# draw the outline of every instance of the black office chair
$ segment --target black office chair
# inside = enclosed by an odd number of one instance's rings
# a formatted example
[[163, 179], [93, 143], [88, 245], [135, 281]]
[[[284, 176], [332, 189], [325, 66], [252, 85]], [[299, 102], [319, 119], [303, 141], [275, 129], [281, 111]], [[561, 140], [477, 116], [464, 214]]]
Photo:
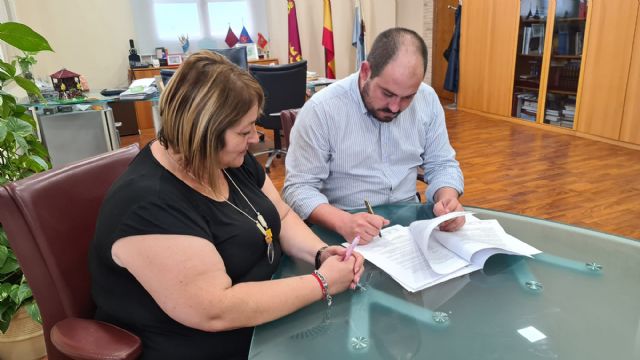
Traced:
[[245, 70], [249, 69], [248, 68], [248, 64], [246, 47], [242, 46], [238, 47], [221, 49], [208, 49], [210, 50], [224, 56], [230, 61]]
[[265, 103], [262, 116], [258, 119], [257, 124], [263, 128], [273, 130], [274, 134], [274, 147], [268, 150], [254, 153], [255, 156], [269, 154], [265, 167], [267, 173], [269, 173], [271, 164], [274, 158], [287, 153], [282, 147], [281, 131], [282, 127], [280, 117], [280, 111], [289, 109], [300, 108], [305, 103], [307, 62], [304, 60], [296, 63], [279, 65], [250, 65], [249, 69], [252, 74], [261, 85], [265, 94]]
[[161, 69], [160, 71], [160, 75], [163, 83], [165, 86], [169, 82], [170, 78], [174, 75], [176, 70], [170, 69]]

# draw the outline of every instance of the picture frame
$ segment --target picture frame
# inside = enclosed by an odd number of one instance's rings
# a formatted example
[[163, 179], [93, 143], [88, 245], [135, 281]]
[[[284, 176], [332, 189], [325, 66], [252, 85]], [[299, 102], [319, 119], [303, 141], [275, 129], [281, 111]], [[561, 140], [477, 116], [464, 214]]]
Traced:
[[237, 44], [236, 47], [240, 47], [241, 46], [246, 48], [247, 56], [247, 60], [257, 60], [259, 59], [257, 45], [254, 43], [247, 43], [243, 44]]
[[180, 54], [168, 54], [167, 57], [167, 65], [178, 65], [182, 63], [182, 55]]

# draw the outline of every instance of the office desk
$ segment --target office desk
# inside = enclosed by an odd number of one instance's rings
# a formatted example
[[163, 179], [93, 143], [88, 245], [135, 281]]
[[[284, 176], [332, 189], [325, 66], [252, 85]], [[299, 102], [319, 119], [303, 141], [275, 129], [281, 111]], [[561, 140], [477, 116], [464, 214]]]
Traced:
[[[410, 293], [369, 262], [361, 282], [366, 290], [335, 295], [332, 308], [320, 301], [280, 320], [256, 328], [249, 358], [254, 359], [434, 359], [640, 359], [640, 242], [548, 221], [469, 207], [482, 219], [496, 218], [507, 232], [545, 252], [531, 259], [498, 255], [487, 262], [485, 269], [435, 286], [416, 293]], [[377, 213], [406, 226], [413, 220], [432, 217], [422, 206], [410, 204], [383, 206], [375, 209]], [[276, 276], [281, 277], [312, 272], [311, 266], [285, 259]], [[547, 337], [531, 342], [517, 331], [532, 326]], [[337, 235], [316, 227], [315, 232], [329, 243], [341, 243]]]

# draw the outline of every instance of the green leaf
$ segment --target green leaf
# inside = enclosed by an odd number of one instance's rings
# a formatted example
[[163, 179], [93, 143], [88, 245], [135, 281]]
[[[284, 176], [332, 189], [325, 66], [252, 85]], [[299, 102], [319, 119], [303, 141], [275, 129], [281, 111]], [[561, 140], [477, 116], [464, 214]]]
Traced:
[[9, 257], [9, 250], [6, 246], [2, 245], [0, 245], [0, 267], [3, 267], [4, 264]]
[[19, 265], [17, 261], [16, 261], [14, 257], [9, 255], [2, 267], [0, 267], [0, 274], [9, 274], [14, 272], [19, 269]]
[[44, 171], [48, 169], [48, 166], [46, 162], [40, 157], [36, 155], [29, 155], [27, 158], [26, 163], [27, 167], [36, 173], [39, 172]]
[[0, 39], [17, 48], [24, 51], [37, 52], [39, 51], [52, 50], [47, 40], [29, 27], [23, 24], [12, 22], [8, 22], [0, 24]]
[[0, 142], [4, 141], [4, 140], [6, 136], [8, 131], [6, 126], [5, 123], [1, 122], [0, 123]]
[[6, 232], [0, 226], [0, 245], [7, 246], [9, 246], [8, 239], [6, 235]]
[[15, 299], [14, 299], [17, 304], [21, 304], [26, 300], [32, 297], [32, 292], [28, 284], [26, 283], [22, 283], [17, 290]]
[[23, 77], [19, 75], [14, 77], [15, 82], [28, 93], [31, 94], [40, 94], [40, 90], [39, 89], [34, 82]]
[[32, 301], [27, 305], [27, 312], [31, 317], [33, 320], [41, 324], [42, 324], [42, 319], [40, 311], [38, 306], [36, 302]]
[[47, 149], [36, 139], [32, 140], [28, 142], [31, 148], [31, 152], [36, 155], [43, 159], [48, 159], [49, 155]]
[[33, 134], [33, 128], [30, 124], [23, 120], [13, 117], [8, 119], [6, 126], [8, 131], [14, 133], [14, 135], [18, 135], [24, 137]]
[[4, 71], [7, 74], [11, 77], [15, 76], [16, 74], [16, 68], [12, 64], [4, 62], [5, 61], [0, 61], [0, 70]]
[[26, 152], [28, 149], [28, 145], [26, 141], [23, 137], [19, 135], [14, 133], [15, 142], [16, 144], [16, 148], [18, 148]]

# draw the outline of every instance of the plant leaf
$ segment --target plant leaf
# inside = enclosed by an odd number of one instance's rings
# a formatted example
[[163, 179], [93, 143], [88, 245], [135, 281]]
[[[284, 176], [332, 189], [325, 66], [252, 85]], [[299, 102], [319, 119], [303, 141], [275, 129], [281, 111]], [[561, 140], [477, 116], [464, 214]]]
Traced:
[[32, 292], [28, 284], [26, 283], [21, 283], [19, 287], [16, 292], [16, 296], [15, 300], [17, 304], [21, 304], [26, 300], [32, 297]]
[[1, 268], [0, 266], [0, 274], [9, 274], [14, 272], [19, 269], [19, 265], [15, 258], [11, 256], [8, 256], [5, 262]]
[[4, 62], [5, 61], [0, 61], [0, 69], [4, 71], [6, 73], [11, 77], [15, 76], [16, 72], [16, 68], [12, 64]]
[[6, 126], [8, 131], [14, 133], [14, 135], [18, 135], [24, 137], [33, 134], [33, 129], [31, 125], [25, 121], [14, 117], [12, 117], [7, 120]]
[[24, 51], [37, 52], [39, 51], [52, 50], [47, 40], [29, 27], [23, 24], [12, 22], [7, 22], [0, 24], [0, 39], [17, 48]]
[[40, 157], [36, 155], [29, 155], [26, 161], [26, 165], [35, 173], [47, 170], [48, 166], [46, 162]]
[[8, 258], [9, 249], [5, 246], [4, 245], [0, 245], [0, 267], [3, 267], [4, 264]]
[[38, 306], [36, 302], [32, 301], [27, 305], [27, 312], [31, 317], [33, 320], [41, 324], [42, 324], [42, 319], [40, 311]]
[[40, 90], [39, 89], [34, 82], [23, 77], [19, 75], [18, 75], [14, 77], [15, 82], [23, 89], [28, 93], [31, 94], [40, 94]]
[[0, 142], [4, 141], [5, 138], [7, 134], [8, 130], [7, 131], [7, 126], [2, 122], [0, 122]]
[[24, 138], [24, 137], [21, 136], [15, 133], [12, 135], [14, 135], [16, 146], [16, 148], [18, 148], [25, 152], [28, 150], [28, 144]]

